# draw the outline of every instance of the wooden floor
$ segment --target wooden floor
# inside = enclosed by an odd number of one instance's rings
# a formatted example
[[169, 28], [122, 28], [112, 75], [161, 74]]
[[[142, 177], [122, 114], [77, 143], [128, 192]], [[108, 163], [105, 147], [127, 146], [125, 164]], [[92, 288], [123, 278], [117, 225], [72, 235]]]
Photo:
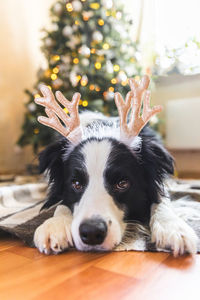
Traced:
[[19, 240], [12, 238], [4, 237], [0, 237], [0, 300], [27, 300], [31, 299], [38, 300], [81, 299], [94, 300], [103, 299], [116, 300], [120, 299], [151, 300], [193, 300], [200, 299], [200, 255], [197, 255], [194, 259], [189, 256], [185, 256], [177, 259], [166, 253], [119, 252], [107, 253], [95, 253], [67, 252], [60, 255], [45, 256], [41, 254], [35, 249], [24, 246]]

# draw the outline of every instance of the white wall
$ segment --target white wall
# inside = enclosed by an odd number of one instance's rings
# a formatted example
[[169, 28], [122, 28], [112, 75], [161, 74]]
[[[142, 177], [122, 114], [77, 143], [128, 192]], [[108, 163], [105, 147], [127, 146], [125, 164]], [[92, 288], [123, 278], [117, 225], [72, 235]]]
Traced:
[[[200, 108], [200, 75], [185, 76], [178, 74], [174, 75], [170, 75], [169, 77], [161, 77], [157, 80], [155, 84], [155, 88], [152, 94], [152, 100], [153, 104], [161, 104], [165, 107], [161, 116], [165, 121], [165, 126], [167, 134], [166, 142], [168, 147], [172, 149], [184, 149], [182, 150], [191, 149], [200, 149], [200, 117], [196, 118], [200, 113], [199, 106]], [[173, 101], [174, 105], [169, 103], [169, 101]], [[170, 110], [173, 109], [173, 112]]]
[[36, 79], [36, 71], [43, 60], [39, 47], [40, 39], [40, 28], [49, 23], [49, 7], [54, 0], [20, 0], [16, 1], [10, 0], [0, 1], [0, 9], [1, 13], [0, 24], [0, 64], [1, 68], [0, 75], [0, 173], [11, 172], [19, 172], [24, 169], [27, 162], [31, 162], [32, 158], [30, 149], [25, 149], [21, 151], [15, 147], [15, 143], [20, 133], [23, 120], [24, 108], [23, 103], [27, 100], [24, 93], [24, 88], [31, 88]]

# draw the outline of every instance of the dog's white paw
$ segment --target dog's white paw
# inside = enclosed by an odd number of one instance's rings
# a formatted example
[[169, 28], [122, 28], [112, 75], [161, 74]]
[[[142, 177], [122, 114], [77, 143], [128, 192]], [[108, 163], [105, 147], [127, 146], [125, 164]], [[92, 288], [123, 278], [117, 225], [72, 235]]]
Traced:
[[73, 245], [71, 233], [71, 223], [69, 219], [65, 216], [61, 215], [63, 216], [55, 216], [46, 220], [44, 223], [37, 228], [34, 234], [34, 243], [41, 253], [49, 254], [52, 253], [57, 254], [63, 251]]
[[170, 248], [173, 252], [174, 256], [182, 255], [185, 253], [195, 254], [197, 251], [197, 244], [198, 238], [195, 233], [193, 229], [184, 221], [178, 217], [177, 217], [172, 220], [171, 220], [156, 221], [152, 224], [151, 229], [151, 241], [156, 243], [157, 248], [165, 248], [163, 249]]

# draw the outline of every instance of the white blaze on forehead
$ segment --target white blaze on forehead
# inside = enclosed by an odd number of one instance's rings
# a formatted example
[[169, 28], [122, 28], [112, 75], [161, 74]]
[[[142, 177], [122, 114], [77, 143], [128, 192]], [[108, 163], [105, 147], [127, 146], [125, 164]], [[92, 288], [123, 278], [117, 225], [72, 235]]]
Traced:
[[105, 217], [105, 210], [109, 211], [108, 207], [111, 206], [111, 202], [112, 198], [111, 197], [106, 190], [104, 184], [104, 173], [112, 147], [110, 142], [107, 140], [95, 141], [93, 140], [88, 142], [83, 146], [82, 153], [84, 157], [84, 162], [86, 170], [88, 174], [89, 180], [88, 185], [79, 203], [75, 207], [74, 211], [74, 215], [78, 214], [80, 218], [90, 218], [91, 216], [99, 214]]
[[111, 144], [108, 140], [104, 140], [99, 142], [98, 141], [94, 141], [87, 143], [83, 149], [83, 153], [85, 158], [85, 164], [90, 179], [93, 178], [93, 179], [97, 179], [99, 184], [102, 183], [103, 179], [103, 173], [105, 169], [108, 158], [111, 151]]

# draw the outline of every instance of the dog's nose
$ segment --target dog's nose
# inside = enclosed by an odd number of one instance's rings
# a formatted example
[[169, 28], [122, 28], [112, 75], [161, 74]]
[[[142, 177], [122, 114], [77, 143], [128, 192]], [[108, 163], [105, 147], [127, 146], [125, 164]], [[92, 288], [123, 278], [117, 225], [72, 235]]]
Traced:
[[97, 219], [91, 218], [93, 219], [88, 219], [83, 222], [80, 226], [79, 229], [80, 236], [83, 243], [90, 245], [97, 245], [102, 244], [106, 236], [107, 232], [107, 226], [105, 222], [101, 219]]

